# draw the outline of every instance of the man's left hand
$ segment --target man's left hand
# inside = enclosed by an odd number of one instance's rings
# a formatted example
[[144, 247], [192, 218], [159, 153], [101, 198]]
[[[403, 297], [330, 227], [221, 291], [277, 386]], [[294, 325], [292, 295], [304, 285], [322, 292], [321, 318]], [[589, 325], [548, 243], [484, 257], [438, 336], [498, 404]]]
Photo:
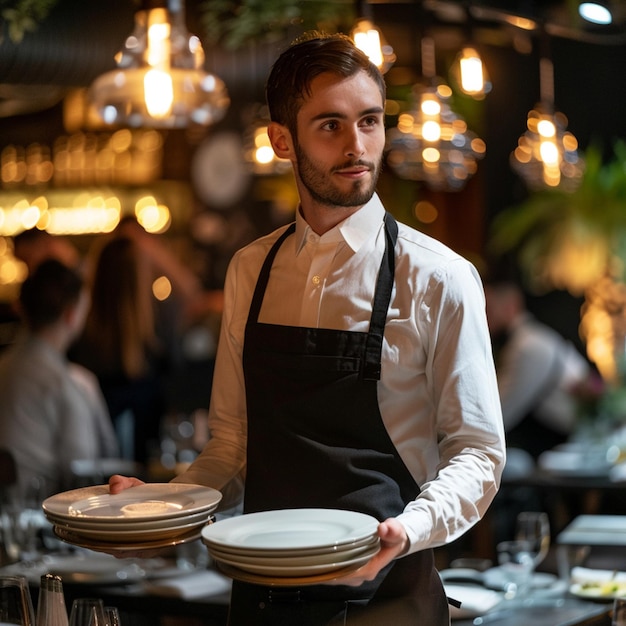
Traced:
[[333, 580], [329, 584], [337, 584], [353, 586], [358, 586], [367, 581], [373, 580], [379, 572], [393, 560], [404, 553], [408, 549], [409, 543], [408, 537], [404, 528], [396, 518], [390, 518], [379, 524], [378, 529], [381, 545], [380, 551], [369, 561], [365, 565], [345, 576]]

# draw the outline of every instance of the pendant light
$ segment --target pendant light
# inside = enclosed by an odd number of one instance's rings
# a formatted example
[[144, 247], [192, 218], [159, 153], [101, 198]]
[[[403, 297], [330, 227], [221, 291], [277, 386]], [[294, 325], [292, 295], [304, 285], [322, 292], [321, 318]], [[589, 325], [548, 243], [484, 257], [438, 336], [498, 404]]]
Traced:
[[467, 42], [462, 48], [458, 54], [451, 68], [451, 73], [454, 80], [461, 92], [477, 100], [482, 100], [490, 92], [492, 87], [490, 79], [480, 54], [475, 46], [471, 43], [474, 29], [474, 20], [468, 6], [465, 8], [466, 38]]
[[132, 127], [183, 128], [192, 125], [208, 126], [220, 120], [224, 115], [230, 103], [225, 85], [219, 77], [203, 71], [204, 53], [199, 38], [187, 31], [185, 23], [184, 0], [144, 0], [143, 8], [135, 14], [135, 27], [116, 56], [117, 68], [98, 77], [90, 87], [90, 100], [105, 123]]
[[578, 150], [578, 141], [572, 133], [566, 130], [568, 121], [565, 115], [554, 108], [554, 72], [552, 60], [545, 54], [540, 60], [540, 102], [527, 115], [527, 130], [519, 139], [517, 148], [511, 153], [510, 159], [512, 168], [524, 181], [531, 190], [536, 191], [544, 189], [558, 188], [568, 191], [574, 191], [581, 182], [585, 166], [584, 161]]
[[424, 83], [413, 87], [413, 106], [409, 111], [400, 114], [396, 128], [390, 129], [387, 134], [387, 163], [398, 176], [404, 179], [422, 181], [431, 189], [441, 191], [460, 191], [477, 169], [477, 161], [484, 156], [486, 149], [485, 142], [469, 130], [464, 119], [453, 111], [449, 103], [452, 93], [451, 88], [435, 76], [434, 41], [429, 37], [423, 37], [421, 42], [422, 48], [422, 68]]
[[388, 44], [379, 28], [374, 23], [370, 5], [365, 1], [359, 0], [357, 3], [357, 19], [350, 35], [356, 46], [365, 53], [368, 57], [378, 68], [382, 73], [386, 73], [397, 59], [392, 47]]

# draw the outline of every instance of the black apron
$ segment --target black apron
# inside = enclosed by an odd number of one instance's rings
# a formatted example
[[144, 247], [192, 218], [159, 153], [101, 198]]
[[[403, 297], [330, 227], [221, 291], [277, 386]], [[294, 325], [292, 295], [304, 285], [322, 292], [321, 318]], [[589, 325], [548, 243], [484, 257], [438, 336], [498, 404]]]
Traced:
[[[398, 225], [389, 213], [385, 219], [386, 246], [377, 281], [369, 333], [258, 323], [258, 318], [274, 258], [283, 241], [296, 230], [293, 223], [275, 243], [264, 261], [252, 300], [246, 328], [243, 355], [248, 421], [247, 464], [244, 513], [286, 508], [330, 508], [357, 511], [374, 516], [380, 521], [398, 515], [420, 490], [396, 450], [384, 426], [378, 406], [377, 383], [380, 377], [383, 335], [394, 279], [394, 250]], [[449, 624], [447, 603], [441, 582], [435, 569], [432, 550], [425, 550], [394, 561], [373, 580], [358, 587], [339, 585], [319, 585], [278, 588], [234, 581], [229, 622], [231, 626], [271, 625], [314, 626], [329, 624], [379, 624], [441, 626]]]

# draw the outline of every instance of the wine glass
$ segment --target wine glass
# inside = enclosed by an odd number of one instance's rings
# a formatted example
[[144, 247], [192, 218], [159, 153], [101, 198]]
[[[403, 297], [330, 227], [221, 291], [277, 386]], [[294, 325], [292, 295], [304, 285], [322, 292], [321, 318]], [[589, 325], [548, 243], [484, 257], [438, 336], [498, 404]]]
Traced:
[[22, 576], [2, 576], [0, 579], [0, 626], [5, 625], [35, 626], [35, 615], [29, 588], [26, 578]]
[[79, 598], [74, 600], [70, 615], [69, 626], [107, 626], [107, 620], [103, 600], [94, 598]]
[[550, 545], [550, 527], [548, 515], [544, 512], [521, 512], [517, 517], [515, 539], [529, 542], [530, 546], [530, 551], [533, 561], [533, 570], [544, 560], [548, 553]]

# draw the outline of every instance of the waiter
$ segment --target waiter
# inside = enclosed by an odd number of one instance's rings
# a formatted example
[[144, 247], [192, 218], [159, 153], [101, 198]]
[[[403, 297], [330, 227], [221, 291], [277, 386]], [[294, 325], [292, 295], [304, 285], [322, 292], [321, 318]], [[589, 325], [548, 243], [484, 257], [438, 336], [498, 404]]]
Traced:
[[[268, 133], [277, 156], [291, 160], [300, 197], [295, 223], [254, 242], [234, 255], [226, 278], [225, 303], [210, 410], [210, 440], [197, 460], [176, 481], [203, 484], [223, 491], [223, 506], [234, 504], [245, 486], [244, 512], [313, 506], [359, 511], [380, 519], [381, 550], [366, 565], [331, 584], [283, 589], [234, 581], [229, 619], [231, 626], [269, 625], [378, 624], [442, 626], [449, 623], [447, 601], [433, 562], [432, 548], [455, 540], [481, 518], [496, 493], [504, 460], [502, 423], [481, 283], [473, 266], [440, 243], [394, 220], [375, 193], [385, 142], [384, 116], [385, 84], [381, 73], [346, 36], [308, 33], [279, 56], [269, 76], [266, 93], [271, 117]], [[133, 478], [112, 477], [112, 493], [138, 482]]]

